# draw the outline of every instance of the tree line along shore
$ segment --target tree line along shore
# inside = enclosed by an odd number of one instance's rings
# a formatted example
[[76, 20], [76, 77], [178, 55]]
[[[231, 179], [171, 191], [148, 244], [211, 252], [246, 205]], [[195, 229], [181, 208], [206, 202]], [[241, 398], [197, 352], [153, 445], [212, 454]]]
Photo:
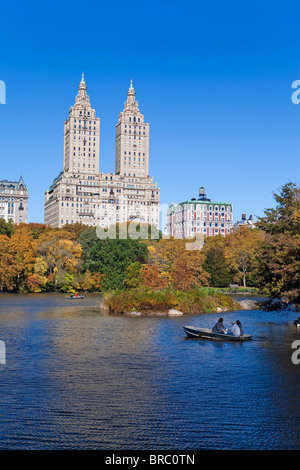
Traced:
[[[239, 290], [259, 292], [269, 297], [270, 301], [280, 299], [289, 304], [300, 306], [300, 189], [295, 183], [289, 182], [280, 188], [279, 192], [274, 194], [275, 208], [266, 209], [264, 217], [259, 218], [254, 229], [243, 225], [225, 236], [206, 237], [202, 250], [186, 250], [186, 240], [165, 239], [160, 232], [158, 239], [151, 239], [151, 227], [148, 227], [149, 238], [119, 238], [120, 223], [116, 227], [116, 238], [99, 239], [95, 228], [79, 224], [66, 225], [59, 229], [36, 223], [15, 225], [0, 218], [0, 292], [63, 292], [68, 294], [80, 291], [89, 292], [101, 292], [104, 296], [104, 305], [112, 312], [125, 312], [131, 309], [140, 311], [178, 308], [182, 312], [209, 311], [214, 308], [235, 310], [236, 306], [232, 298], [225, 294], [231, 284], [239, 284]], [[137, 234], [142, 227], [137, 223]]]

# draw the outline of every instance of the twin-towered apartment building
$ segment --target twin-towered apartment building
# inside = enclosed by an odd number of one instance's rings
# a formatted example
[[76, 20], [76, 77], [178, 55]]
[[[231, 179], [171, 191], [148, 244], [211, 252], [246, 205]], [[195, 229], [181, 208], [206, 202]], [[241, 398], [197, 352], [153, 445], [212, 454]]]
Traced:
[[66, 224], [81, 223], [91, 226], [107, 227], [118, 222], [135, 221], [150, 224], [158, 228], [160, 224], [160, 190], [157, 185], [149, 175], [149, 123], [144, 122], [144, 118], [139, 109], [138, 103], [135, 98], [136, 94], [131, 81], [123, 111], [119, 113], [119, 117], [116, 127], [115, 173], [101, 173], [99, 166], [100, 140], [100, 118], [96, 116], [96, 112], [91, 106], [84, 77], [82, 76], [74, 106], [70, 107], [69, 116], [64, 125], [64, 147], [63, 170], [53, 181], [45, 196], [45, 223], [54, 227], [61, 227]]

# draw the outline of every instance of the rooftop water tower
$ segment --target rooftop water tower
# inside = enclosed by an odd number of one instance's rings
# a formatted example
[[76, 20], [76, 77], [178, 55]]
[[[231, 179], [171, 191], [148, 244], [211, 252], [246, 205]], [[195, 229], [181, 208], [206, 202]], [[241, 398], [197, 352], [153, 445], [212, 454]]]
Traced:
[[204, 187], [200, 187], [199, 190], [199, 199], [197, 200], [202, 201], [210, 201], [210, 199], [208, 199], [205, 193], [205, 189]]

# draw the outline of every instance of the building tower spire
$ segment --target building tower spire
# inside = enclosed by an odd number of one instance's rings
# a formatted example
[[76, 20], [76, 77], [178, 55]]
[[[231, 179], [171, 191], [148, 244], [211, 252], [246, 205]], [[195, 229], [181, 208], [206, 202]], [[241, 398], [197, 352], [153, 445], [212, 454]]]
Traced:
[[89, 98], [87, 94], [87, 85], [86, 85], [84, 77], [84, 73], [82, 73], [82, 77], [78, 88], [78, 94], [76, 98], [76, 103], [80, 103], [80, 105], [86, 104], [84, 105], [89, 106], [90, 106], [89, 102]]
[[136, 100], [135, 99], [136, 93], [134, 89], [132, 79], [131, 80], [129, 89], [127, 93], [127, 100], [125, 103], [125, 108], [127, 107], [131, 107], [133, 106], [137, 108], [137, 112], [138, 110], [138, 104]]
[[69, 108], [69, 116], [64, 125], [64, 171], [72, 172], [73, 174], [77, 173], [95, 174], [99, 173], [99, 160], [100, 138], [100, 118], [96, 118], [95, 110], [91, 107], [83, 72], [78, 89], [78, 93], [76, 97], [74, 106]]
[[149, 178], [149, 123], [144, 122], [144, 117], [141, 113], [138, 106], [138, 101], [135, 99], [136, 93], [131, 79], [129, 89], [127, 93], [127, 101], [125, 102], [123, 111], [119, 113], [119, 119], [116, 128], [116, 142], [115, 165], [116, 174], [124, 176], [145, 178]]

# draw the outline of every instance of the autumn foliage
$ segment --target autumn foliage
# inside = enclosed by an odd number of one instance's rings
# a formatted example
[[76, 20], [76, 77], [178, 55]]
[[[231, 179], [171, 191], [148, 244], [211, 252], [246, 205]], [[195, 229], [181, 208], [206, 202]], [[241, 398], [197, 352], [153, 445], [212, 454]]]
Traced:
[[[265, 292], [272, 298], [284, 298], [289, 302], [300, 303], [300, 248], [300, 197], [299, 188], [291, 182], [282, 187], [280, 194], [274, 194], [277, 205], [274, 209], [267, 209], [255, 228], [244, 226], [234, 229], [227, 237], [219, 236], [206, 238], [202, 249], [188, 250], [186, 240], [171, 239], [165, 238], [160, 234], [159, 238], [151, 239], [151, 230], [147, 226], [148, 237], [124, 238], [121, 234], [126, 225], [115, 227], [115, 237], [102, 239], [97, 236], [96, 228], [79, 224], [67, 225], [59, 229], [36, 223], [14, 225], [0, 219], [0, 290], [12, 292], [42, 292], [53, 291], [72, 292], [80, 290], [105, 292], [112, 291], [131, 292], [135, 289], [156, 296], [155, 302], [165, 302], [166, 298], [160, 300], [159, 292], [178, 292], [187, 293], [182, 301], [190, 311], [195, 300], [191, 298], [189, 292], [209, 288], [227, 289], [232, 282], [244, 287], [255, 287]], [[173, 305], [174, 297], [167, 299], [167, 304]], [[124, 292], [123, 300], [127, 302], [127, 298]]]

